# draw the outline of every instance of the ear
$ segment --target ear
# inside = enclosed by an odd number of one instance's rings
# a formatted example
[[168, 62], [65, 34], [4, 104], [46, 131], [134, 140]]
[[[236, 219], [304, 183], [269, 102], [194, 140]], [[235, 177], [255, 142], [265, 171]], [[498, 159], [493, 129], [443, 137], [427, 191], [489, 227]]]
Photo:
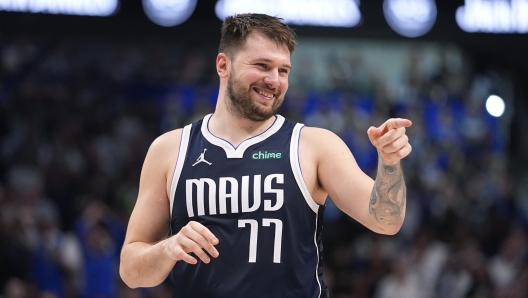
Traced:
[[216, 66], [217, 72], [220, 78], [226, 78], [228, 77], [228, 73], [229, 65], [231, 62], [228, 56], [224, 53], [219, 53], [217, 56], [216, 62]]

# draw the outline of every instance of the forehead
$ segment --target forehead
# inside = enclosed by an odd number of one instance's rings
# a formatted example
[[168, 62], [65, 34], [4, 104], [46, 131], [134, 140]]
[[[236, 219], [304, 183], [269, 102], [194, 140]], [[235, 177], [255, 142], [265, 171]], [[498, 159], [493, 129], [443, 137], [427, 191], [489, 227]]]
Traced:
[[237, 54], [240, 58], [251, 59], [267, 59], [283, 63], [287, 62], [289, 65], [290, 57], [290, 53], [286, 45], [280, 45], [276, 43], [273, 39], [271, 39], [264, 34], [257, 31], [258, 32], [253, 32], [248, 35], [244, 44], [239, 50]]

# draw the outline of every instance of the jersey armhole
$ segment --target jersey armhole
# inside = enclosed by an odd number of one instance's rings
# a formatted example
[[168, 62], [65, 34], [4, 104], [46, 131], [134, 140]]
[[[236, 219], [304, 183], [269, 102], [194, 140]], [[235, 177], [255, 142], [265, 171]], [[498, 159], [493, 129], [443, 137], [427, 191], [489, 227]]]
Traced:
[[296, 181], [302, 193], [305, 200], [314, 213], [318, 213], [319, 206], [312, 197], [306, 185], [302, 172], [300, 164], [299, 152], [300, 134], [304, 124], [298, 123], [294, 127], [290, 144], [290, 161], [292, 170]]
[[192, 124], [189, 124], [183, 128], [181, 137], [179, 150], [172, 179], [170, 191], [170, 215], [172, 219], [172, 214], [175, 194], [177, 185], [181, 174], [184, 162], [186, 157], [187, 149], [189, 144], [190, 132]]

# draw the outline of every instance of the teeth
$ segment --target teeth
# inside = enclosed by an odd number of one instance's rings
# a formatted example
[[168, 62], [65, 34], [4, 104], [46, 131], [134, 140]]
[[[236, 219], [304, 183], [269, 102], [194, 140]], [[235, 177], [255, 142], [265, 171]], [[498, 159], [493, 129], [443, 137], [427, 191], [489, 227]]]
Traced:
[[271, 98], [273, 97], [273, 94], [271, 93], [269, 93], [259, 90], [259, 94], [260, 94], [266, 97]]

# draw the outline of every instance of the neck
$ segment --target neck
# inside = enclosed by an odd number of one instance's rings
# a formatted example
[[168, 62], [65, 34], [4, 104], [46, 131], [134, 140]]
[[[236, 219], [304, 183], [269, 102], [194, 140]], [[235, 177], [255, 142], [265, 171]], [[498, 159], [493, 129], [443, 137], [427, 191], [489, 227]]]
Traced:
[[247, 139], [262, 133], [270, 127], [275, 122], [275, 117], [273, 116], [266, 120], [262, 121], [253, 121], [245, 118], [241, 118], [229, 111], [225, 105], [224, 99], [219, 97], [215, 111], [209, 122], [209, 129], [212, 134], [218, 137], [226, 140], [236, 147], [242, 142]]

